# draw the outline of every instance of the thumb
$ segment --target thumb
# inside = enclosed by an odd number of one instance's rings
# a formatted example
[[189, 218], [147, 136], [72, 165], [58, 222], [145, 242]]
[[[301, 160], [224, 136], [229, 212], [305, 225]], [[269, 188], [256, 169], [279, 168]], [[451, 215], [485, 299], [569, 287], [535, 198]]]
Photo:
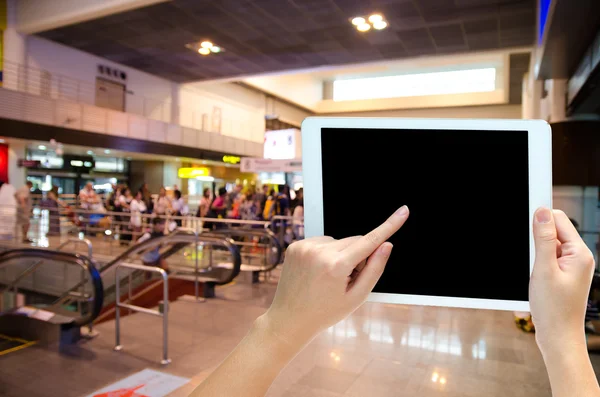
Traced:
[[535, 269], [546, 270], [556, 267], [557, 259], [557, 232], [553, 214], [550, 209], [542, 207], [537, 210], [534, 216], [533, 232], [535, 245]]

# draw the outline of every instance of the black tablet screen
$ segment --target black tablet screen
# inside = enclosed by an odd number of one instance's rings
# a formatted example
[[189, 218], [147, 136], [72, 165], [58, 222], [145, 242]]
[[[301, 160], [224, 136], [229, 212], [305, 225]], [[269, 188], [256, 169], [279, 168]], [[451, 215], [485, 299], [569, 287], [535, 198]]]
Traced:
[[365, 234], [381, 223], [404, 203], [409, 206], [411, 214], [403, 228], [389, 240], [394, 246], [388, 265], [374, 292], [523, 301], [528, 301], [529, 254], [528, 131], [512, 131], [352, 129], [322, 128], [322, 148], [324, 233], [337, 238]]

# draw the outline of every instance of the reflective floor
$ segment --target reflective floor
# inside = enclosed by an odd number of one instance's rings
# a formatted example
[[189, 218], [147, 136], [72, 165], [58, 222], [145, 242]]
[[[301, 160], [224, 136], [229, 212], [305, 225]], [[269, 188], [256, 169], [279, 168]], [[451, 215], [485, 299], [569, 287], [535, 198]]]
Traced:
[[[319, 335], [280, 375], [270, 390], [267, 396], [321, 396], [325, 397], [346, 396], [375, 397], [400, 396], [550, 396], [550, 390], [542, 359], [536, 347], [533, 334], [526, 334], [514, 327], [512, 313], [477, 310], [418, 307], [366, 303], [347, 319]], [[85, 395], [142, 369], [151, 368], [192, 379], [190, 383], [169, 395], [173, 397], [185, 396], [208, 375], [242, 338], [256, 317], [266, 310], [275, 291], [276, 277], [269, 282], [257, 285], [240, 282], [216, 289], [219, 298], [202, 303], [178, 301], [171, 305], [169, 335], [171, 364], [163, 368], [159, 363], [161, 350], [161, 323], [159, 318], [138, 314], [124, 318], [122, 325], [124, 351], [117, 353], [112, 351], [114, 344], [114, 321], [98, 325], [99, 336], [61, 354], [54, 349], [30, 348], [0, 358], [0, 396], [78, 396]]]

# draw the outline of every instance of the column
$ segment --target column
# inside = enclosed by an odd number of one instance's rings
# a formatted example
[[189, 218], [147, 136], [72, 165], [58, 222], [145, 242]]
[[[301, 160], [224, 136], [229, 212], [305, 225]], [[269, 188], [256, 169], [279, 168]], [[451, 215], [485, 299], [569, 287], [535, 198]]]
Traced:
[[17, 142], [13, 141], [9, 144], [8, 151], [8, 182], [16, 188], [18, 188], [24, 185], [26, 181], [26, 174], [27, 169], [22, 167], [18, 167], [18, 159], [26, 159], [26, 143], [19, 141]]
[[538, 119], [541, 117], [542, 85], [542, 81], [535, 80], [530, 71], [523, 76], [522, 91], [522, 119]]
[[26, 40], [27, 36], [18, 32], [16, 28], [17, 18], [17, 0], [0, 0], [0, 6], [6, 7], [6, 23], [2, 27], [2, 53], [3, 63], [2, 67], [3, 75], [3, 86], [10, 89], [18, 89], [25, 86], [25, 69], [27, 53], [26, 48]]
[[171, 100], [170, 119], [170, 123], [177, 125], [180, 125], [180, 85], [176, 83], [171, 83]]
[[552, 123], [562, 121], [566, 119], [566, 111], [567, 105], [566, 101], [567, 89], [567, 79], [552, 79], [545, 81], [545, 87], [547, 94], [546, 98], [548, 115], [547, 120]]

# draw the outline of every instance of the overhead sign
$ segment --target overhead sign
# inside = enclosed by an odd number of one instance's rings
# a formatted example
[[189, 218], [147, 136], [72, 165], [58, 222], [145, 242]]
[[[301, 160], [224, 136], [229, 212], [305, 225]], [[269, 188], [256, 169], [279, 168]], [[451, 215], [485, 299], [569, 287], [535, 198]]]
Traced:
[[285, 160], [277, 159], [253, 158], [242, 158], [241, 163], [241, 171], [254, 173], [259, 172], [302, 172], [302, 163], [301, 159], [283, 159]]
[[177, 389], [189, 382], [189, 379], [172, 375], [149, 369], [145, 369], [104, 388], [97, 391], [86, 397], [163, 397], [168, 395]]
[[293, 159], [301, 157], [301, 152], [299, 148], [301, 143], [300, 136], [300, 130], [292, 128], [292, 129], [266, 131], [265, 133], [263, 157], [270, 159]]
[[201, 177], [210, 176], [210, 169], [206, 167], [183, 167], [178, 169], [178, 177], [182, 179], [187, 179]]
[[231, 164], [236, 164], [240, 163], [241, 159], [240, 157], [231, 155], [224, 155], [222, 161], [223, 159], [223, 162]]
[[41, 165], [41, 161], [39, 160], [32, 160], [18, 159], [18, 167], [31, 168], [39, 168]]

